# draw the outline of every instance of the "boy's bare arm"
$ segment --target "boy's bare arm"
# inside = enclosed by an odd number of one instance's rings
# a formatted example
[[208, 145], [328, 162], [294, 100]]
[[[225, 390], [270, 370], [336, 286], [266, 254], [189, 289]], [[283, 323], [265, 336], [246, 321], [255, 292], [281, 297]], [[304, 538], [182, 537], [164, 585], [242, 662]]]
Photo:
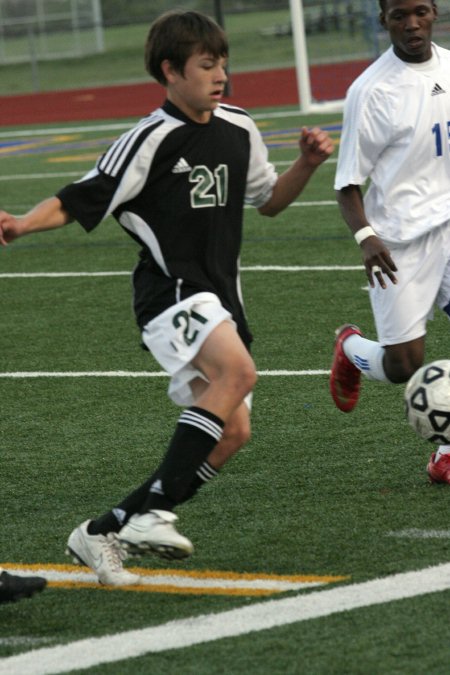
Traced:
[[323, 163], [332, 154], [334, 147], [333, 142], [325, 131], [316, 127], [310, 130], [303, 127], [299, 143], [301, 153], [299, 157], [279, 178], [273, 189], [272, 195], [268, 202], [258, 209], [262, 215], [275, 216], [284, 209], [300, 194], [319, 165]]
[[26, 234], [41, 231], [59, 228], [70, 222], [72, 218], [64, 208], [60, 200], [56, 197], [51, 197], [38, 204], [26, 214], [22, 216], [16, 216], [4, 211], [0, 211], [0, 244], [4, 246], [18, 238]]

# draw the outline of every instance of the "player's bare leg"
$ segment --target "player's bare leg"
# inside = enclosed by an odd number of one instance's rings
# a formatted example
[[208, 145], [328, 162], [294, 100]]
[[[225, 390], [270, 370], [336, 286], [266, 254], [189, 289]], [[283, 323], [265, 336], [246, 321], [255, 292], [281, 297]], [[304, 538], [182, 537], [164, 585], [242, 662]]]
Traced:
[[[225, 425], [223, 436], [203, 463], [199, 466], [187, 492], [179, 503], [183, 503], [193, 498], [204, 485], [217, 476], [219, 471], [229, 459], [233, 457], [250, 438], [250, 409], [245, 401], [234, 412]], [[131, 516], [140, 512], [147, 497], [150, 488], [158, 476], [158, 471], [154, 474], [110, 511], [91, 522], [92, 534], [105, 536], [112, 532], [117, 533], [128, 521]], [[195, 388], [199, 393], [203, 392], [207, 384], [204, 379], [199, 379]]]
[[[191, 542], [174, 528], [174, 523], [177, 518], [173, 512], [174, 507], [184, 501], [189, 492], [198, 469], [215, 450], [215, 460], [219, 463], [223, 462], [241, 446], [244, 436], [249, 434], [249, 423], [242, 410], [232, 421], [233, 414], [243, 403], [246, 396], [252, 391], [257, 379], [254, 363], [232, 324], [225, 320], [217, 326], [206, 339], [192, 363], [207, 379], [207, 385], [197, 398], [195, 405], [183, 411], [168, 450], [157, 472], [157, 476], [150, 486], [148, 495], [137, 514], [132, 516], [118, 534], [121, 544], [132, 554], [151, 551], [163, 557], [182, 558], [190, 555], [193, 549]], [[231, 419], [229, 432], [221, 446], [226, 426]]]

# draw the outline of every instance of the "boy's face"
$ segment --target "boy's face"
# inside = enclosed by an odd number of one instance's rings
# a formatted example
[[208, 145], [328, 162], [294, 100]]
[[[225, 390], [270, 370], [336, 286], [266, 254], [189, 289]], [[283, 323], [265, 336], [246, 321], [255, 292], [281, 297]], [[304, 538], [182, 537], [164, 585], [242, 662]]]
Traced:
[[386, 0], [385, 10], [380, 15], [380, 21], [383, 27], [388, 30], [395, 54], [405, 62], [422, 62], [431, 59], [431, 49], [432, 27], [437, 15], [437, 9], [435, 3], [431, 0]]
[[207, 53], [195, 52], [186, 62], [183, 74], [174, 70], [169, 61], [162, 62], [162, 68], [166, 77], [168, 99], [194, 121], [200, 123], [208, 123], [211, 113], [217, 106], [222, 98], [227, 77], [226, 72], [226, 57], [216, 58]]

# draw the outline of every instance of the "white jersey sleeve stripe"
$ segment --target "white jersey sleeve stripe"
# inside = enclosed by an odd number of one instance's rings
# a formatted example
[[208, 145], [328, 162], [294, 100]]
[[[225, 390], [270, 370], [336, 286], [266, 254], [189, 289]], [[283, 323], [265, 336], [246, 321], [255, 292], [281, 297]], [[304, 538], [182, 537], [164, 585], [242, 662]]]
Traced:
[[143, 127], [141, 126], [136, 127], [118, 139], [105, 154], [99, 162], [99, 168], [102, 172], [115, 177], [120, 173], [133, 158], [134, 154], [135, 144], [141, 136], [141, 143], [153, 130], [163, 122], [161, 120], [155, 123], [149, 124]]

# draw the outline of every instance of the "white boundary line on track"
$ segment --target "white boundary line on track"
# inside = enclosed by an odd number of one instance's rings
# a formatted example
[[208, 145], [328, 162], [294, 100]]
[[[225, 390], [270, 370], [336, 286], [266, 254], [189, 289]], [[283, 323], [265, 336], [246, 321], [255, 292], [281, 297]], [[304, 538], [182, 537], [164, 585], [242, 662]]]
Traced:
[[112, 663], [145, 655], [207, 643], [226, 638], [234, 637], [352, 610], [448, 590], [450, 586], [450, 562], [417, 571], [402, 573], [379, 579], [281, 599], [254, 603], [249, 606], [222, 612], [191, 617], [172, 621], [156, 626], [95, 638], [89, 638], [58, 646], [36, 649], [14, 656], [0, 659], [0, 673], [7, 675], [49, 675], [90, 668], [105, 663]]

